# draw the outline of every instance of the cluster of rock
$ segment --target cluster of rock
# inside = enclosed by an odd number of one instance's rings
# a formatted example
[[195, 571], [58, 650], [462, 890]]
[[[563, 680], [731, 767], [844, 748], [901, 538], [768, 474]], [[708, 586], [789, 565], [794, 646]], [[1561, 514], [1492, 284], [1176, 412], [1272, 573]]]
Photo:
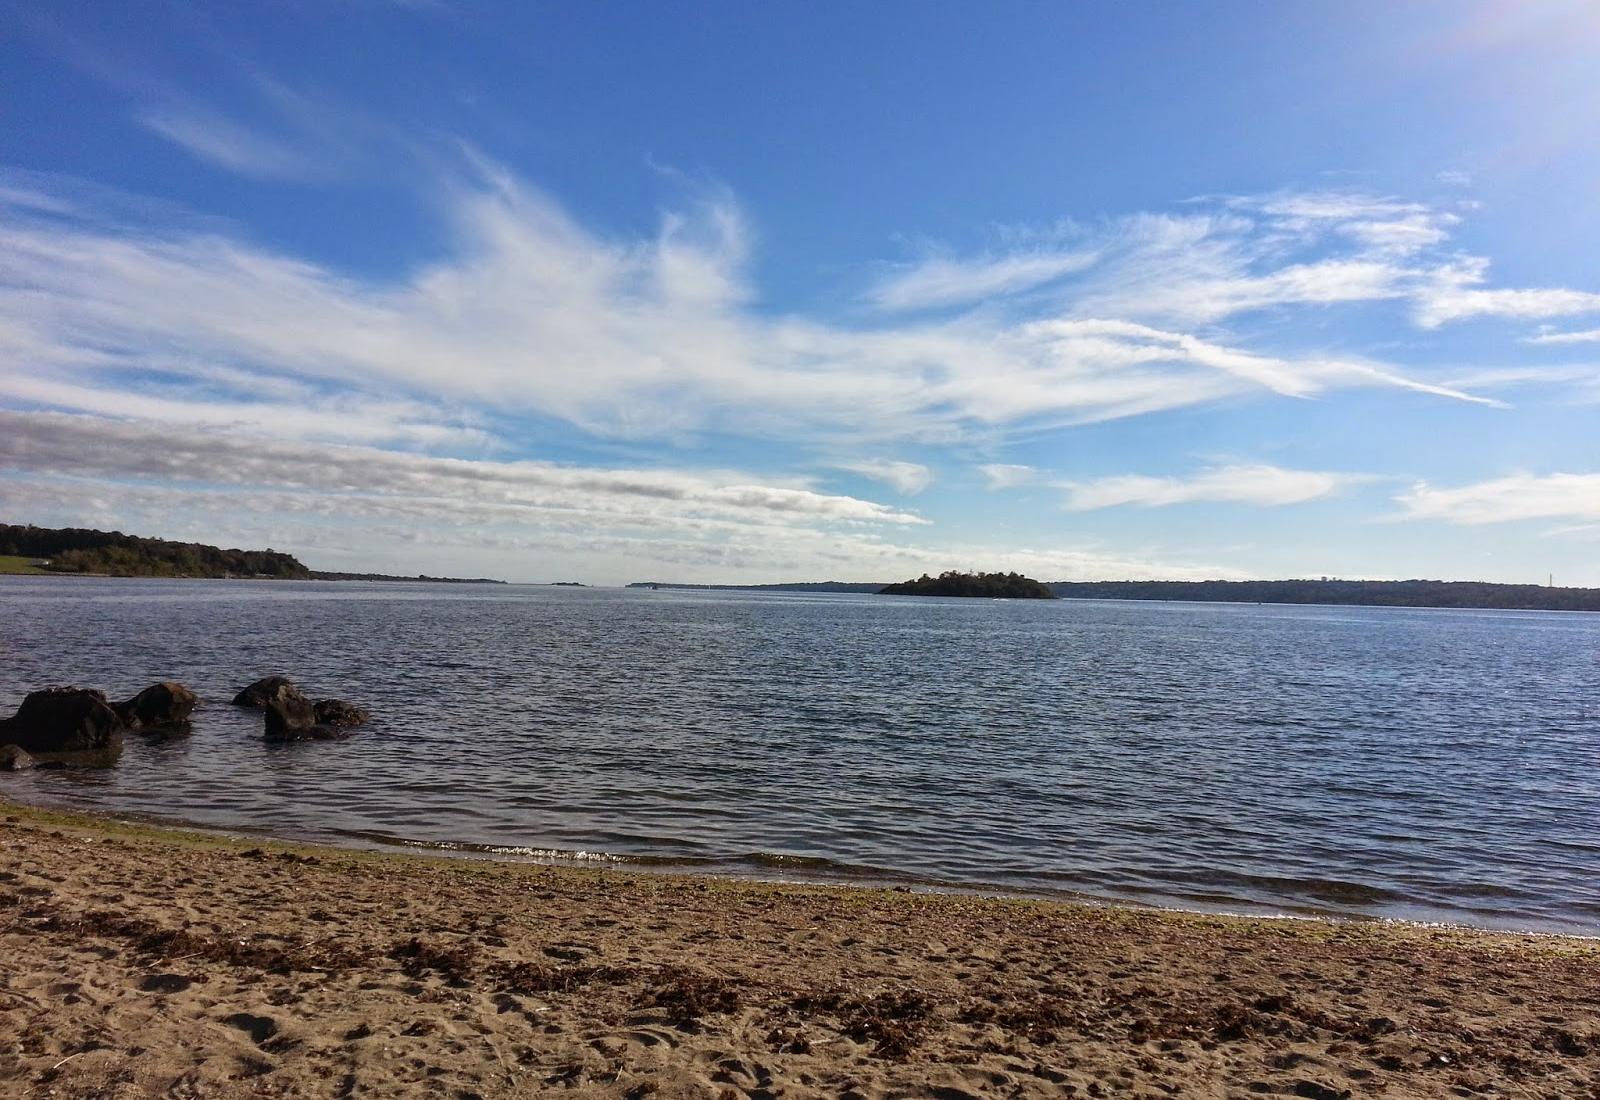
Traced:
[[[190, 715], [199, 701], [194, 692], [178, 682], [160, 682], [121, 702], [110, 702], [101, 690], [73, 687], [51, 687], [28, 694], [14, 716], [0, 720], [0, 771], [27, 769], [41, 762], [90, 764], [111, 762], [121, 747], [124, 732], [136, 731], [157, 736], [177, 736], [190, 732]], [[339, 699], [311, 702], [286, 677], [268, 677], [248, 686], [233, 699], [234, 705], [261, 708], [266, 716], [264, 736], [267, 741], [328, 740], [348, 735], [349, 730], [370, 720], [366, 710]]]
[[265, 740], [270, 741], [328, 740], [348, 736], [349, 729], [366, 723], [370, 717], [364, 709], [342, 700], [331, 699], [312, 702], [289, 679], [282, 677], [268, 677], [257, 681], [239, 692], [232, 701], [233, 705], [262, 709], [265, 716]]
[[188, 732], [189, 716], [198, 700], [192, 691], [174, 681], [155, 684], [123, 702], [112, 702], [99, 690], [57, 686], [28, 694], [13, 717], [0, 720], [0, 770], [19, 770], [36, 765], [35, 753], [45, 757], [75, 756], [83, 762], [95, 762], [96, 757], [111, 757], [120, 749], [124, 731], [137, 730], [160, 735], [174, 735]]

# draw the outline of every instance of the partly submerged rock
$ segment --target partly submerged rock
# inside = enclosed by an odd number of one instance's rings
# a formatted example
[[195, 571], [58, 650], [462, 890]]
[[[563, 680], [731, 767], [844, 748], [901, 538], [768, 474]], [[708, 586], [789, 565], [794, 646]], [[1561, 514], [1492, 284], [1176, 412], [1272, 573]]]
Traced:
[[320, 724], [338, 727], [353, 727], [366, 724], [370, 719], [370, 715], [365, 709], [343, 700], [329, 699], [317, 701], [314, 705], [316, 721]]
[[29, 693], [12, 718], [0, 721], [0, 744], [14, 745], [30, 753], [68, 753], [101, 752], [120, 748], [124, 722], [100, 691], [73, 687], [55, 687]]
[[297, 688], [288, 678], [280, 676], [270, 676], [258, 680], [241, 690], [232, 701], [233, 705], [247, 707], [266, 707], [272, 700], [293, 697], [303, 697]]
[[7, 744], [0, 747], [0, 771], [17, 771], [30, 769], [37, 766], [37, 761], [28, 753], [17, 745]]
[[317, 720], [314, 705], [296, 688], [291, 685], [267, 700], [263, 705], [267, 739], [287, 739], [282, 735], [316, 726]]
[[270, 742], [337, 739], [348, 736], [348, 728], [365, 724], [370, 719], [367, 710], [345, 701], [334, 699], [313, 703], [287, 677], [273, 676], [259, 680], [240, 691], [233, 701], [235, 705], [262, 708], [265, 719], [265, 739]]
[[189, 716], [198, 700], [195, 694], [182, 684], [168, 681], [155, 684], [126, 701], [115, 705], [114, 709], [130, 729], [161, 727], [180, 729], [186, 727]]
[[120, 737], [105, 748], [82, 751], [51, 752], [37, 751], [31, 754], [36, 769], [89, 769], [108, 768], [117, 764], [120, 759], [124, 743]]
[[348, 735], [347, 730], [318, 722], [317, 708], [296, 689], [268, 702], [264, 708], [265, 727], [264, 738], [269, 742], [340, 739]]

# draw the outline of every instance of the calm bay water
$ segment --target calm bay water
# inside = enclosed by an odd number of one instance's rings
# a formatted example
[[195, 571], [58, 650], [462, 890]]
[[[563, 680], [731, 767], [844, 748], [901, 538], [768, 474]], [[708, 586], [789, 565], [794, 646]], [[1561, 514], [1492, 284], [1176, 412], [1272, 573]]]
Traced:
[[[0, 706], [9, 714], [29, 689], [62, 682], [100, 687], [119, 698], [160, 679], [180, 679], [202, 695], [191, 737], [156, 743], [134, 734], [112, 769], [0, 774], [0, 798], [115, 811], [299, 838], [634, 861], [699, 870], [1067, 893], [1195, 908], [1446, 920], [1505, 928], [1600, 933], [1600, 615], [1272, 606], [954, 600], [449, 585], [0, 578]], [[263, 745], [260, 715], [226, 705], [239, 686], [272, 672], [290, 675], [313, 697], [340, 696], [370, 707], [377, 721], [344, 743]]]

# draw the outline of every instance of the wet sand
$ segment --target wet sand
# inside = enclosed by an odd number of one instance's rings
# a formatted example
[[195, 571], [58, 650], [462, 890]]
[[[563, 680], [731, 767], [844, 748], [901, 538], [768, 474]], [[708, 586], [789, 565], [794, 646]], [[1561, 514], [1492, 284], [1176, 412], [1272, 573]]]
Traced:
[[801, 886], [389, 855], [220, 838], [0, 804], [0, 1097], [398, 1096], [791, 1097], [1187, 1096], [1600, 1097], [1600, 942], [1377, 924], [1244, 919], [868, 889]]

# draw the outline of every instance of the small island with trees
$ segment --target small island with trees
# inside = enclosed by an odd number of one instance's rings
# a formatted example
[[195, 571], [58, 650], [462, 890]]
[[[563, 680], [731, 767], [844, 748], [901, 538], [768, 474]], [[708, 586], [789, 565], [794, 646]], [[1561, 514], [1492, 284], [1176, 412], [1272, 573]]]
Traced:
[[1057, 595], [1042, 583], [1014, 572], [1006, 573], [966, 573], [947, 570], [935, 578], [923, 573], [921, 577], [881, 588], [877, 594], [1004, 599], [1055, 599]]

